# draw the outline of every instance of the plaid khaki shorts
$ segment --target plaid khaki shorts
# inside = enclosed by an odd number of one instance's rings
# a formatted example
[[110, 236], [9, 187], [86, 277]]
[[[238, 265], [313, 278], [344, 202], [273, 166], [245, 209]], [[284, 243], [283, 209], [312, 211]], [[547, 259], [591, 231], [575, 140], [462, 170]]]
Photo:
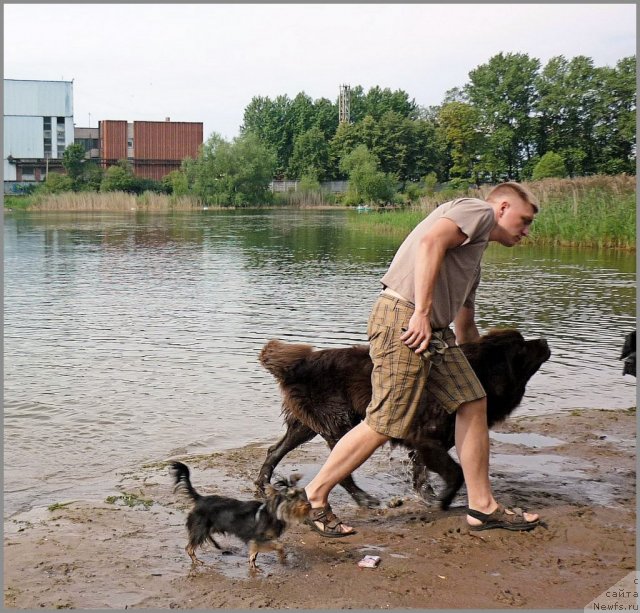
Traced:
[[486, 394], [481, 384], [462, 351], [455, 343], [455, 336], [449, 327], [437, 332], [437, 336], [446, 342], [446, 348], [440, 353], [421, 357], [403, 343], [400, 339], [402, 328], [406, 328], [414, 311], [414, 306], [410, 303], [381, 293], [373, 308], [368, 323], [368, 336], [370, 344], [370, 355], [373, 361], [372, 384], [372, 399], [366, 411], [365, 422], [374, 430], [393, 438], [403, 438], [408, 433], [425, 387], [427, 395], [438, 401], [449, 413], [454, 413], [464, 403], [483, 398]]

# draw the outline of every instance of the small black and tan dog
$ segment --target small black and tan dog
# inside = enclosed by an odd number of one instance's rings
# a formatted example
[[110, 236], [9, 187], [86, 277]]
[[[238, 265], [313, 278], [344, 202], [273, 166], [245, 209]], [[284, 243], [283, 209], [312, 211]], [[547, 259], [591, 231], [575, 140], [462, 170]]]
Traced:
[[288, 480], [282, 480], [265, 490], [266, 497], [265, 501], [253, 500], [243, 501], [232, 498], [215, 495], [200, 495], [191, 484], [189, 467], [180, 462], [172, 462], [171, 467], [177, 490], [182, 489], [195, 503], [187, 518], [188, 543], [185, 549], [194, 564], [204, 564], [195, 556], [195, 549], [206, 541], [210, 542], [218, 549], [222, 549], [214, 539], [214, 534], [232, 534], [249, 545], [249, 570], [260, 570], [256, 564], [256, 558], [259, 552], [274, 550], [278, 553], [281, 562], [285, 564], [286, 556], [282, 544], [276, 541], [286, 529], [288, 524], [295, 521], [302, 522], [309, 515], [310, 507], [304, 489], [295, 487], [301, 476], [294, 473]]

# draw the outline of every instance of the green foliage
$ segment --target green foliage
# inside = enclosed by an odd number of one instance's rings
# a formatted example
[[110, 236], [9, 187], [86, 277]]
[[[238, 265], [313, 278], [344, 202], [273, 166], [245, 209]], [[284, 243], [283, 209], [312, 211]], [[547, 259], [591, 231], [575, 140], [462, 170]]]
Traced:
[[256, 135], [248, 133], [228, 142], [215, 132], [204, 145], [200, 155], [187, 169], [188, 184], [193, 185], [193, 192], [206, 203], [223, 206], [240, 206], [267, 204], [271, 198], [269, 187], [276, 165], [276, 155], [260, 142]]
[[299, 191], [305, 193], [309, 192], [318, 191], [322, 188], [316, 174], [312, 171], [301, 175], [300, 180], [299, 187]]
[[[596, 176], [570, 182], [566, 180], [566, 187], [561, 190], [550, 190], [549, 195], [541, 200], [541, 210], [532, 226], [531, 240], [539, 243], [573, 245], [588, 245], [606, 247], [635, 247], [636, 237], [636, 203], [635, 182], [627, 176], [628, 181], [623, 181], [617, 177], [611, 178]], [[540, 184], [544, 186], [547, 182], [560, 180], [548, 179]]]
[[84, 166], [82, 177], [82, 180], [79, 186], [79, 191], [99, 191], [104, 173], [103, 169], [93, 162], [87, 161]]
[[523, 163], [534, 154], [533, 147], [536, 135], [535, 108], [537, 100], [537, 92], [535, 86], [537, 72], [540, 66], [539, 60], [530, 58], [525, 54], [500, 53], [490, 59], [488, 63], [478, 67], [469, 73], [470, 81], [464, 88], [465, 94], [479, 115], [481, 132], [485, 135], [479, 153], [479, 173], [486, 173], [494, 183], [506, 176], [518, 180]]
[[110, 167], [105, 171], [100, 184], [100, 191], [105, 192], [112, 192], [116, 191], [140, 195], [146, 192], [164, 193], [168, 193], [167, 187], [161, 182], [147, 178], [135, 176], [128, 160], [119, 160], [116, 164]]
[[464, 178], [468, 179], [473, 178], [477, 182], [478, 162], [480, 154], [483, 150], [485, 138], [479, 128], [481, 117], [477, 108], [467, 103], [456, 101], [452, 101], [442, 105], [439, 111], [438, 118], [440, 137], [446, 148], [451, 164], [449, 171], [450, 177]]
[[359, 145], [350, 153], [343, 157], [340, 164], [341, 170], [349, 175], [349, 186], [345, 198], [345, 205], [355, 205], [363, 203], [385, 204], [393, 201], [396, 188], [396, 179], [392, 176], [379, 170], [378, 158], [363, 145]]
[[68, 177], [71, 179], [74, 191], [78, 191], [80, 189], [84, 172], [84, 167], [86, 163], [84, 147], [81, 144], [75, 143], [70, 145], [64, 150], [63, 155], [62, 163]]
[[552, 177], [562, 178], [567, 176], [567, 172], [563, 157], [555, 152], [549, 151], [543, 155], [539, 162], [534, 166], [532, 177], [534, 181]]
[[101, 168], [85, 157], [85, 151], [83, 146], [77, 143], [74, 143], [66, 148], [63, 153], [62, 163], [67, 176], [71, 181], [71, 189], [74, 191], [98, 191], [102, 182], [103, 172]]
[[108, 168], [105, 172], [100, 185], [100, 191], [105, 192], [119, 191], [131, 193], [135, 192], [136, 181], [130, 165], [127, 160], [119, 160], [118, 163]]
[[347, 178], [339, 163], [358, 146], [363, 145], [379, 159], [379, 171], [396, 176], [403, 191], [406, 185], [434, 172], [440, 182], [461, 178], [475, 184], [531, 178], [536, 163], [549, 151], [562, 155], [569, 176], [624, 172], [635, 175], [636, 57], [623, 58], [612, 68], [597, 68], [589, 57], [579, 56], [567, 61], [563, 56], [552, 58], [543, 68], [539, 60], [522, 53], [499, 53], [470, 72], [468, 82], [447, 92], [440, 107], [421, 108], [402, 90], [394, 91], [376, 86], [367, 91], [360, 86], [351, 87], [351, 123], [337, 125], [338, 105], [325, 99], [314, 101], [303, 92], [292, 99], [282, 95], [276, 98], [256, 97], [245, 110], [243, 133], [252, 132], [277, 155], [276, 177], [296, 179], [310, 169], [322, 180]]
[[424, 190], [426, 195], [433, 195], [437, 184], [437, 175], [433, 172], [428, 174], [423, 178]]
[[166, 192], [174, 195], [175, 196], [183, 196], [189, 194], [189, 183], [187, 173], [183, 170], [175, 170], [164, 176], [162, 180], [162, 184]]
[[[536, 244], [549, 244], [599, 247], [636, 248], [636, 194], [634, 178], [626, 175], [610, 177], [600, 175], [571, 180], [551, 178], [527, 185], [538, 198], [542, 207], [525, 241]], [[436, 197], [422, 199], [420, 206], [404, 211], [390, 211], [379, 214], [353, 217], [348, 223], [359, 231], [379, 231], [383, 233], [391, 232], [403, 235], [412, 230], [419, 221], [439, 204], [464, 194], [451, 188], [437, 192]]]
[[312, 174], [319, 180], [324, 180], [329, 160], [329, 151], [328, 144], [321, 129], [317, 127], [313, 127], [296, 138], [291, 159], [290, 158], [288, 176], [293, 177], [300, 177], [305, 174]]
[[67, 176], [59, 173], [49, 172], [46, 179], [42, 185], [38, 187], [38, 192], [52, 194], [60, 193], [73, 190], [73, 180]]

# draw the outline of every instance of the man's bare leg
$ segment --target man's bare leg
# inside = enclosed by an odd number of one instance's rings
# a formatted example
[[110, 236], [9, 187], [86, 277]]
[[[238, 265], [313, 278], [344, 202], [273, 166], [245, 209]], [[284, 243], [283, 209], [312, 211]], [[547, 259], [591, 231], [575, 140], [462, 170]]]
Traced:
[[[375, 450], [389, 440], [390, 438], [373, 430], [363, 421], [348, 432], [337, 442], [323, 466], [317, 474], [304, 489], [313, 509], [324, 506], [328, 503], [328, 496], [332, 489], [341, 481], [355, 470], [372, 455]], [[342, 532], [352, 532], [352, 527], [343, 524], [341, 528]]]
[[[489, 458], [490, 448], [486, 409], [486, 398], [463, 404], [456, 413], [455, 439], [457, 453], [462, 467], [468, 494], [468, 507], [477, 511], [489, 514], [496, 510], [498, 504], [493, 497], [489, 477]], [[523, 518], [527, 521], [534, 521], [539, 518], [537, 514], [525, 513]], [[467, 522], [473, 526], [479, 526], [482, 522], [467, 515]]]

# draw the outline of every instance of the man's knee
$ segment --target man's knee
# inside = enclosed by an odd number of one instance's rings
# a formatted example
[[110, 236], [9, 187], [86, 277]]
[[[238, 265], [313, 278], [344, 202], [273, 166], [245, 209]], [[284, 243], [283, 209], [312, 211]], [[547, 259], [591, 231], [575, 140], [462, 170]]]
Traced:
[[456, 413], [456, 420], [464, 420], [476, 418], [482, 418], [486, 419], [487, 409], [487, 400], [485, 397], [461, 404]]
[[366, 418], [358, 426], [362, 431], [364, 436], [373, 443], [380, 446], [387, 442], [391, 440], [391, 437], [376, 430], [368, 424]]

